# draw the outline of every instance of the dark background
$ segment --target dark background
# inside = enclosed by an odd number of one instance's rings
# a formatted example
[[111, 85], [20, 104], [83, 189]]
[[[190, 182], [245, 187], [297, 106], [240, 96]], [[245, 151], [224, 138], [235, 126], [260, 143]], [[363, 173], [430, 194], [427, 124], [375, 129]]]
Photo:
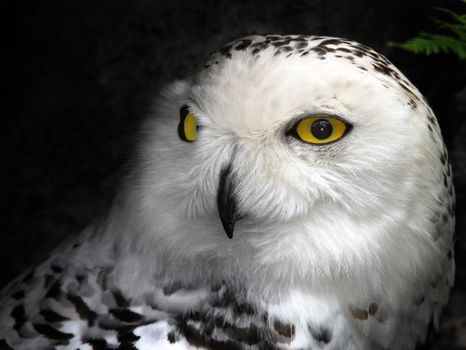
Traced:
[[428, 349], [466, 349], [466, 228], [465, 190], [466, 174], [466, 65], [454, 56], [445, 54], [431, 57], [417, 56], [385, 45], [390, 40], [405, 40], [415, 35], [419, 30], [434, 31], [433, 17], [448, 19], [445, 15], [435, 10], [435, 6], [447, 7], [465, 13], [466, 6], [457, 1], [295, 0], [291, 1], [275, 0], [264, 2], [242, 1], [224, 1], [88, 0], [44, 1], [18, 1], [2, 14], [16, 20], [7, 35], [12, 38], [2, 59], [6, 89], [1, 95], [4, 104], [0, 132], [1, 169], [0, 173], [2, 228], [0, 236], [0, 285], [4, 284], [18, 273], [39, 260], [64, 239], [80, 231], [93, 220], [103, 215], [120, 179], [123, 166], [131, 157], [136, 139], [136, 131], [159, 87], [174, 78], [183, 75], [215, 49], [232, 39], [254, 33], [337, 35], [359, 41], [383, 53], [398, 66], [429, 100], [440, 122], [453, 165], [458, 202], [457, 209], [457, 238], [456, 259], [458, 267], [456, 286], [442, 323], [441, 333]]

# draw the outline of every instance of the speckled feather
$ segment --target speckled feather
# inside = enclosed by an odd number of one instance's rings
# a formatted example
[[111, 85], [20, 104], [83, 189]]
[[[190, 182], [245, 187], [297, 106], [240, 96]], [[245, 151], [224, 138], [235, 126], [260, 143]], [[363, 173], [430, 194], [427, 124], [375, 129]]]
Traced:
[[[249, 348], [272, 349], [291, 342], [295, 326], [275, 320], [271, 323], [265, 310], [260, 310], [247, 303], [243, 295], [231, 289], [225, 281], [215, 285], [207, 286], [201, 290], [179, 284], [166, 285], [147, 291], [142, 300], [128, 299], [114, 283], [114, 266], [110, 263], [90, 267], [80, 256], [83, 248], [87, 250], [87, 238], [94, 233], [91, 229], [83, 235], [84, 243], [73, 242], [58, 250], [34, 270], [21, 277], [6, 288], [2, 301], [2, 316], [0, 320], [3, 348], [26, 349], [128, 349], [188, 349], [202, 347], [217, 349], [238, 349]], [[175, 302], [199, 305], [196, 309], [185, 312], [172, 312], [167, 305]], [[328, 335], [318, 333], [319, 341], [327, 341]]]
[[[372, 76], [384, 89], [397, 92], [397, 102], [407, 107], [425, 127], [421, 139], [429, 145], [430, 179], [424, 187], [429, 208], [417, 211], [416, 198], [401, 205], [409, 214], [426, 213], [426, 229], [418, 230], [406, 224], [407, 231], [421, 232], [417, 241], [427, 245], [424, 253], [412, 247], [413, 258], [407, 263], [419, 263], [404, 279], [401, 287], [391, 280], [384, 285], [382, 276], [375, 277], [362, 268], [351, 270], [354, 257], [347, 271], [335, 273], [322, 270], [322, 277], [300, 271], [277, 254], [278, 265], [272, 259], [269, 270], [247, 255], [268, 250], [267, 259], [274, 255], [272, 247], [277, 245], [294, 250], [293, 237], [289, 239], [271, 229], [268, 216], [263, 219], [251, 209], [246, 219], [263, 223], [264, 230], [239, 226], [232, 243], [226, 239], [219, 223], [197, 226], [183, 216], [170, 212], [169, 197], [154, 197], [162, 204], [152, 207], [147, 200], [150, 186], [153, 179], [151, 160], [144, 158], [154, 145], [149, 135], [141, 147], [139, 166], [150, 170], [137, 169], [125, 181], [137, 183], [123, 189], [107, 219], [90, 227], [76, 240], [62, 246], [36, 268], [11, 283], [2, 293], [0, 311], [0, 349], [196, 349], [411, 349], [424, 342], [430, 321], [437, 329], [440, 315], [454, 281], [454, 227], [455, 197], [449, 160], [435, 116], [418, 90], [383, 56], [363, 45], [343, 39], [298, 35], [269, 35], [243, 38], [231, 43], [212, 54], [205, 64], [198, 67], [189, 78], [200, 92], [196, 96], [178, 98], [180, 88], [174, 87], [175, 101], [162, 102], [170, 112], [181, 107], [180, 102], [190, 101], [194, 110], [204, 92], [202, 86], [227, 70], [236, 71], [230, 62], [246, 62], [248, 67], [261, 60], [287, 60], [292, 64], [298, 60], [343, 62], [363, 77]], [[161, 183], [153, 188], [170, 187], [176, 180], [158, 175]], [[190, 202], [179, 207], [197, 217], [198, 213]], [[243, 232], [262, 234], [266, 239], [252, 241]], [[210, 215], [210, 202], [200, 207]], [[198, 107], [198, 114], [208, 114], [205, 107]], [[163, 167], [165, 158], [160, 158], [155, 165]], [[299, 226], [293, 226], [288, 235], [294, 235]], [[382, 266], [377, 274], [393, 270]], [[280, 219], [277, 224], [287, 225], [286, 219]], [[426, 259], [426, 272], [422, 268], [422, 259]], [[162, 216], [169, 224], [157, 222]], [[198, 242], [190, 239], [196, 231]], [[287, 265], [284, 271], [273, 267]], [[201, 190], [210, 194], [209, 185]], [[199, 203], [206, 197], [195, 197]], [[337, 274], [336, 280], [326, 278]], [[179, 233], [179, 241], [172, 236]], [[168, 153], [168, 147], [160, 151]]]

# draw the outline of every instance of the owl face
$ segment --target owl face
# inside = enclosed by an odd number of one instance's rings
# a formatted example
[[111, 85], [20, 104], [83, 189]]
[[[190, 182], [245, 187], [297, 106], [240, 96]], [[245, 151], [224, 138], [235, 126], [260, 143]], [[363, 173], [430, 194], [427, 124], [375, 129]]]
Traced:
[[[415, 282], [436, 269], [439, 254], [430, 237], [435, 234], [436, 227], [432, 219], [438, 208], [443, 189], [442, 140], [435, 118], [421, 95], [397, 69], [382, 56], [360, 44], [338, 39], [295, 36], [257, 37], [236, 41], [213, 54], [204, 66], [192, 75], [169, 86], [154, 105], [154, 112], [143, 128], [145, 140], [141, 144], [141, 164], [128, 201], [138, 215], [131, 223], [146, 236], [142, 248], [152, 260], [154, 249], [166, 261], [184, 265], [193, 258], [219, 279], [235, 270], [259, 288], [273, 279], [280, 285], [315, 282], [323, 287], [328, 283], [346, 283], [346, 287], [366, 281], [368, 291], [386, 283], [406, 288], [406, 277]], [[150, 242], [157, 242], [156, 247], [149, 249]], [[184, 278], [195, 278], [188, 271]]]
[[213, 58], [214, 63], [186, 80], [176, 83], [169, 89], [161, 113], [164, 117], [155, 127], [157, 134], [151, 149], [157, 153], [152, 157], [160, 166], [153, 176], [157, 178], [175, 179], [169, 187], [158, 186], [164, 198], [174, 197], [179, 204], [180, 212], [194, 220], [221, 222], [229, 237], [233, 234], [234, 224], [239, 232], [256, 231], [267, 226], [301, 221], [318, 212], [324, 218], [329, 214], [342, 213], [362, 218], [372, 215], [383, 216], [391, 205], [397, 213], [406, 201], [406, 191], [411, 192], [412, 164], [420, 161], [417, 150], [425, 129], [407, 99], [406, 92], [392, 78], [366, 68], [372, 62], [364, 59], [358, 64], [340, 57], [330, 56], [323, 59], [311, 55], [279, 56], [272, 47], [253, 57], [249, 51], [234, 50], [232, 58]]

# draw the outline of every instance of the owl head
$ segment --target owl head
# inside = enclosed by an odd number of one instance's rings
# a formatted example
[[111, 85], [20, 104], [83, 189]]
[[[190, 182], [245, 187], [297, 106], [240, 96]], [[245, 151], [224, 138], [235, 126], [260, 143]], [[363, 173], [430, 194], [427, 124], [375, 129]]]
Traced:
[[154, 112], [143, 127], [144, 139], [140, 151], [141, 166], [131, 200], [137, 204], [146, 235], [157, 238], [160, 246], [179, 255], [231, 258], [239, 264], [266, 265], [294, 262], [295, 271], [310, 271], [317, 275], [343, 273], [357, 262], [363, 266], [376, 265], [382, 268], [387, 259], [396, 261], [400, 255], [410, 255], [398, 267], [417, 266], [422, 257], [432, 253], [432, 246], [423, 243], [433, 228], [429, 220], [434, 212], [440, 154], [444, 149], [435, 117], [418, 90], [383, 56], [363, 45], [342, 39], [296, 35], [288, 36], [269, 35], [248, 37], [234, 41], [216, 52], [191, 75], [170, 85], [154, 105]]

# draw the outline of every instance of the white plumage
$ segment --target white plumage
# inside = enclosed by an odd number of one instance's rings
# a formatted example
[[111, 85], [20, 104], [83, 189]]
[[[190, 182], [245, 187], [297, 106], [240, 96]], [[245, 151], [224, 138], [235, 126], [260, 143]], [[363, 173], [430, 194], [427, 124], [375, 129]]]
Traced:
[[0, 343], [16, 349], [117, 349], [184, 349], [200, 347], [210, 349], [411, 349], [424, 341], [431, 318], [436, 326], [454, 280], [454, 193], [451, 170], [436, 118], [420, 93], [385, 57], [358, 43], [336, 38], [273, 35], [242, 38], [215, 52], [206, 63], [185, 79], [172, 83], [154, 104], [154, 110], [145, 123], [136, 164], [107, 218], [55, 252], [36, 269], [4, 290], [0, 319]]

